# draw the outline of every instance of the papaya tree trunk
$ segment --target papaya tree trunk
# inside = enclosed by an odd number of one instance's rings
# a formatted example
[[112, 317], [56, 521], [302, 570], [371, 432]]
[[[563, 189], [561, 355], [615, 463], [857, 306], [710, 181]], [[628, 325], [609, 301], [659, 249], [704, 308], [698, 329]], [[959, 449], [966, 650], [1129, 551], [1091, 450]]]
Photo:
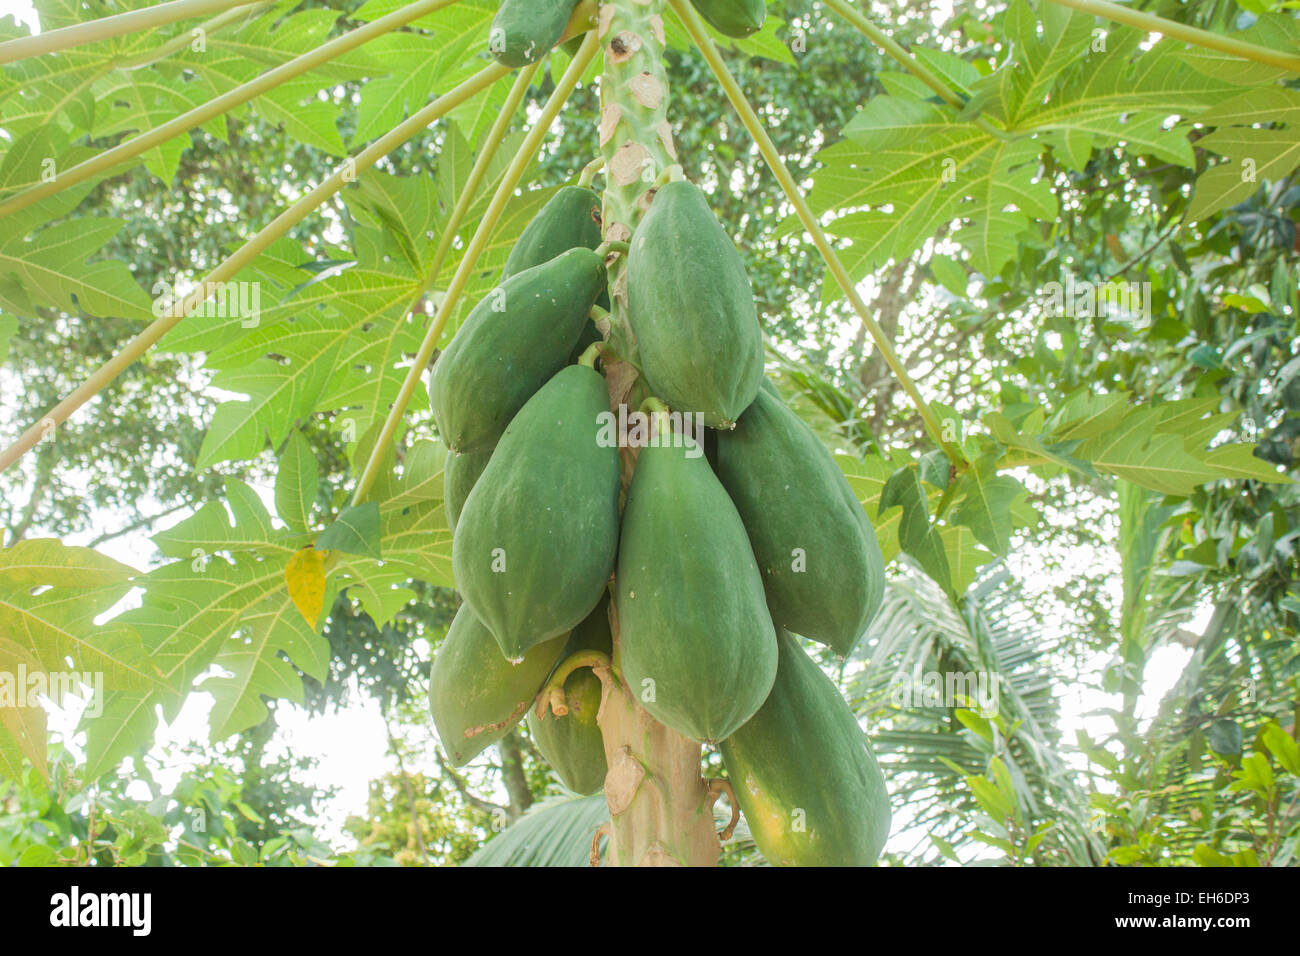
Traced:
[[[607, 862], [610, 866], [663, 865], [715, 866], [721, 851], [711, 808], [716, 797], [700, 774], [701, 746], [652, 719], [636, 699], [637, 689], [628, 687], [618, 676], [619, 631], [616, 606], [612, 604], [613, 672], [600, 673], [604, 688], [598, 720], [609, 766], [604, 792], [611, 813]], [[606, 240], [627, 242], [652, 198], [656, 179], [677, 159], [667, 115], [668, 87], [664, 62], [664, 0], [608, 0], [600, 6], [599, 34], [604, 52], [599, 133], [606, 183], [603, 201], [603, 232]], [[626, 258], [621, 256], [609, 263], [610, 315], [609, 344], [620, 357], [635, 358], [635, 344], [627, 321]], [[613, 360], [606, 364], [612, 407], [629, 400], [628, 366]], [[623, 454], [623, 484], [628, 487], [635, 456]], [[633, 388], [632, 403], [644, 395], [643, 389]]]

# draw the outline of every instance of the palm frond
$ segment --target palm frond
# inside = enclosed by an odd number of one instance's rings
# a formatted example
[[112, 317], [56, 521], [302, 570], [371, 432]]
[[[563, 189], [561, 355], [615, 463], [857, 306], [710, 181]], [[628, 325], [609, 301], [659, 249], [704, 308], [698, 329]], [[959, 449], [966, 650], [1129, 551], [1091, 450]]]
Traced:
[[473, 854], [463, 865], [479, 867], [568, 867], [588, 866], [592, 838], [601, 824], [608, 820], [609, 813], [603, 793], [587, 797], [565, 796], [550, 798], [535, 804], [515, 822]]

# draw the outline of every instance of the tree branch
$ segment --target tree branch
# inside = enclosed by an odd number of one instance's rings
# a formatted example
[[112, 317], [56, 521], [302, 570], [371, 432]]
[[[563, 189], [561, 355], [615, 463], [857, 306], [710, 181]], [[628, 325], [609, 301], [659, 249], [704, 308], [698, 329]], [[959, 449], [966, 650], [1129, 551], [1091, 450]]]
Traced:
[[498, 812], [509, 814], [509, 809], [490, 802], [478, 797], [470, 791], [466, 782], [448, 762], [440, 748], [435, 747], [435, 756], [441, 769], [452, 782], [455, 788], [470, 805], [490, 815], [494, 815]]

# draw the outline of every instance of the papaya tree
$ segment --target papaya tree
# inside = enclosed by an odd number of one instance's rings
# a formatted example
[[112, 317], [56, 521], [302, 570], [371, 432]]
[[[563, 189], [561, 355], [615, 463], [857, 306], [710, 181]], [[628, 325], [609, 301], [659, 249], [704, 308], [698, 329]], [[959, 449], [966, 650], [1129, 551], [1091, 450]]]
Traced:
[[[1250, 395], [1224, 396], [1196, 380], [1180, 390], [1140, 389], [1122, 376], [1043, 379], [1090, 327], [1174, 323], [1180, 302], [1141, 283], [1047, 278], [1078, 201], [1077, 184], [1109, 164], [1131, 180], [1179, 176], [1178, 223], [1189, 231], [1294, 175], [1300, 26], [1274, 3], [1240, 20], [1193, 25], [1097, 0], [1019, 0], [956, 16], [942, 48], [907, 47], [849, 0], [807, 4], [730, 0], [371, 0], [347, 12], [285, 0], [124, 3], [105, 17], [63, 0], [39, 5], [43, 32], [0, 37], [1, 219], [7, 221], [0, 341], [35, 339], [39, 323], [112, 318], [135, 334], [0, 451], [0, 465], [45, 488], [67, 429], [139, 363], [163, 354], [225, 394], [184, 465], [193, 513], [152, 537], [165, 562], [143, 573], [95, 549], [29, 536], [21, 512], [0, 556], [0, 671], [91, 688], [81, 780], [92, 782], [140, 751], [194, 689], [213, 695], [212, 733], [223, 738], [263, 723], [269, 699], [303, 700], [303, 676], [327, 683], [331, 650], [321, 634], [341, 601], [383, 626], [429, 587], [456, 587], [462, 599], [429, 672], [431, 716], [448, 762], [459, 767], [521, 728], [570, 790], [602, 796], [601, 823], [562, 831], [608, 865], [714, 865], [741, 818], [767, 861], [782, 865], [875, 863], [890, 831], [888, 783], [855, 714], [818, 661], [852, 659], [883, 603], [887, 563], [899, 558], [959, 607], [979, 571], [1041, 523], [1030, 494], [1068, 481], [1118, 482], [1121, 509], [1147, 532], [1214, 487], [1255, 495], [1289, 482], [1236, 428]], [[248, 238], [213, 212], [223, 254], [211, 269], [145, 275], [104, 253], [124, 222], [85, 214], [88, 192], [147, 175], [170, 183], [198, 138], [226, 144], [234, 121], [252, 115], [331, 168], [301, 197], [271, 201]], [[732, 72], [736, 56], [791, 62], [818, 42], [812, 28], [852, 35], [893, 64], [842, 127], [797, 132], [827, 143], [813, 172], [793, 172], [772, 131], [782, 122]], [[974, 282], [1010, 316], [990, 337], [1006, 360], [1001, 387], [941, 402], [925, 371], [950, 362], [958, 380], [988, 372], [988, 347], [917, 359], [906, 311], [923, 288], [966, 296]], [[674, 104], [674, 71], [706, 70], [731, 149], [762, 160], [767, 190], [757, 226], [720, 217], [722, 189], [678, 154], [695, 118]], [[800, 369], [787, 325], [759, 321], [787, 303], [756, 303], [751, 272], [825, 274], [820, 289], [790, 289], [789, 309], [843, 315], [854, 324], [856, 398]], [[0, 710], [0, 772], [47, 774], [45, 717], [25, 696]], [[1127, 565], [1122, 655], [1139, 659], [1154, 533], [1146, 561]], [[564, 182], [536, 182], [537, 157], [554, 133], [577, 159]], [[389, 157], [433, 126], [432, 153], [415, 174], [397, 175]], [[1046, 832], [1021, 826], [1011, 851], [1029, 860]], [[1043, 320], [1051, 332], [1022, 353], [1006, 343]], [[1294, 287], [1266, 296], [1294, 326]], [[887, 416], [911, 425], [910, 441], [879, 435]], [[1011, 778], [1000, 757], [979, 807]], [[765, 262], [753, 231], [794, 260]], [[582, 110], [574, 91], [595, 86], [599, 100]], [[337, 444], [347, 464], [321, 460]]]

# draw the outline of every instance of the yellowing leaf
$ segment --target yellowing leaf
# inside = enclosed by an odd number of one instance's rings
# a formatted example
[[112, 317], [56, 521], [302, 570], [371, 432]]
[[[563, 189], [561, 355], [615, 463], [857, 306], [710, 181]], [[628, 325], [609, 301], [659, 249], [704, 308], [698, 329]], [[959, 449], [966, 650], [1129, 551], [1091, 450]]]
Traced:
[[285, 576], [288, 593], [295, 606], [313, 628], [323, 608], [325, 581], [323, 552], [311, 547], [300, 549], [286, 564]]

